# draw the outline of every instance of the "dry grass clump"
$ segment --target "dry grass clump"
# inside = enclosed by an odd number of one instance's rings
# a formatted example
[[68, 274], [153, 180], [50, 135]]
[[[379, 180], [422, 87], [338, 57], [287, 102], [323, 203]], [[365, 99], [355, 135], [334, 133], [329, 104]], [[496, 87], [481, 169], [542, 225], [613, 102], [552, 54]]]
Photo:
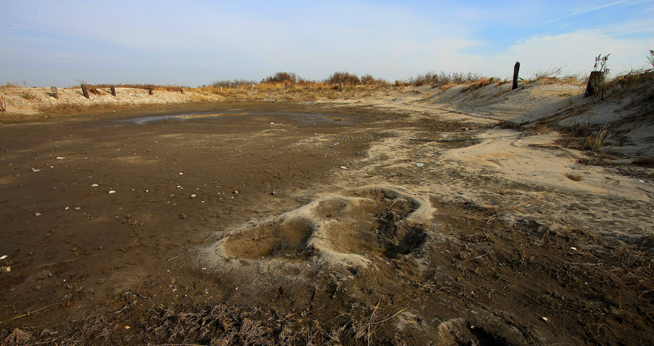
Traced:
[[411, 85], [416, 86], [421, 86], [428, 85], [433, 87], [442, 86], [476, 83], [482, 79], [489, 79], [479, 74], [469, 72], [465, 73], [461, 72], [446, 73], [441, 71], [440, 73], [430, 72], [423, 74], [419, 74], [414, 77], [409, 77], [404, 80], [399, 80], [395, 81], [395, 86], [407, 86]]
[[565, 176], [569, 179], [577, 182], [582, 180], [583, 178], [580, 174], [566, 173]]
[[35, 101], [37, 98], [36, 94], [28, 90], [29, 91], [25, 91], [19, 95], [24, 99], [31, 101]]
[[252, 80], [238, 79], [232, 79], [234, 80], [229, 80], [215, 81], [212, 85], [213, 87], [234, 88], [246, 86], [250, 86], [258, 84], [258, 82]]
[[65, 339], [65, 344], [76, 345], [127, 344], [206, 345], [293, 345], [354, 344], [374, 342], [380, 330], [404, 309], [397, 312], [378, 305], [374, 307], [356, 307], [324, 323], [320, 322], [315, 310], [301, 310], [282, 313], [276, 310], [264, 310], [257, 307], [244, 308], [222, 304], [209, 305], [203, 304], [195, 306], [185, 305], [174, 307], [153, 306], [148, 308], [136, 304], [138, 298], [134, 293], [128, 292], [123, 295], [125, 303], [123, 307], [116, 311], [71, 322], [69, 326], [56, 331], [46, 329], [39, 333], [30, 334], [17, 329], [13, 331], [0, 330], [0, 339], [3, 345], [44, 344], [61, 344]]

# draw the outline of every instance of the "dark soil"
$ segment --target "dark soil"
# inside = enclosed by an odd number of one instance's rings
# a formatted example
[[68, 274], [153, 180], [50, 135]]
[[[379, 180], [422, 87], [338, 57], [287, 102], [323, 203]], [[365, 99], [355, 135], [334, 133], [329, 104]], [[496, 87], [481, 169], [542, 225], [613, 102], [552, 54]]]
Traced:
[[[232, 105], [124, 110], [0, 126], [0, 254], [8, 257], [0, 261], [0, 340], [3, 344], [110, 345], [171, 344], [227, 345], [307, 344], [460, 345], [541, 345], [562, 344], [654, 345], [653, 239], [645, 237], [625, 242], [571, 227], [553, 231], [533, 220], [502, 221], [498, 211], [464, 203], [448, 203], [432, 198], [438, 228], [402, 223], [409, 210], [378, 209], [370, 217], [376, 228], [394, 235], [370, 241], [372, 247], [383, 249], [376, 256], [374, 269], [347, 268], [343, 271], [316, 268], [309, 280], [291, 272], [244, 275], [237, 271], [213, 272], [199, 265], [197, 249], [211, 242], [224, 231], [251, 221], [287, 212], [308, 203], [298, 191], [321, 191], [335, 182], [333, 171], [355, 164], [372, 144], [388, 135], [385, 129], [407, 127], [432, 133], [423, 140], [439, 139], [438, 131], [457, 131], [459, 125], [421, 120], [413, 123], [405, 116], [355, 108], [319, 108], [311, 105]], [[285, 242], [292, 245], [243, 255], [243, 261], [267, 256], [295, 261], [310, 261], [316, 254], [302, 252], [308, 225], [297, 223]], [[247, 114], [183, 120], [171, 118], [138, 124], [130, 120], [150, 116], [205, 112]], [[339, 145], [300, 147], [298, 141], [322, 135], [336, 136]]]

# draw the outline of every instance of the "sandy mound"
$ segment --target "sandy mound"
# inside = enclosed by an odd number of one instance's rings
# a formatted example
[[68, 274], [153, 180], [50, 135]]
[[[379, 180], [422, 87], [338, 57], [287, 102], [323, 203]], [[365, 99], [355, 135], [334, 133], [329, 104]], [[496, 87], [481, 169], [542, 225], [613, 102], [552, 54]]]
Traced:
[[428, 199], [415, 196], [404, 189], [391, 187], [368, 187], [350, 191], [348, 195], [326, 194], [295, 210], [263, 220], [252, 222], [222, 234], [220, 239], [203, 251], [205, 265], [215, 268], [251, 266], [268, 269], [283, 266], [289, 266], [301, 270], [306, 266], [325, 266], [356, 271], [369, 267], [376, 259], [393, 258], [417, 252], [427, 241], [434, 228], [430, 222], [434, 211]]

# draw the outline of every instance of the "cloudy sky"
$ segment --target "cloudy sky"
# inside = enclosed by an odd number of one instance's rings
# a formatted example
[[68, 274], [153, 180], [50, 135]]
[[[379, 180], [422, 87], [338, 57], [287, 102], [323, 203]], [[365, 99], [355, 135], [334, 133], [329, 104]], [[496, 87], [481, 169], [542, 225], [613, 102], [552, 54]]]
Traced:
[[335, 71], [374, 75], [391, 81], [431, 71], [470, 72], [499, 77], [510, 77], [515, 61], [521, 61], [521, 76], [528, 77], [539, 71], [560, 67], [566, 73], [586, 73], [592, 69], [595, 55], [611, 53], [608, 66], [615, 72], [645, 67], [647, 53], [654, 48], [654, 0], [595, 1], [559, 0], [486, 1], [392, 1], [388, 0], [274, 1], [145, 0], [73, 1], [0, 0], [0, 83], [12, 82], [32, 86], [71, 86], [81, 80], [90, 83], [148, 83], [196, 86], [221, 80], [238, 78], [260, 80], [279, 71], [295, 72], [303, 78], [322, 80]]

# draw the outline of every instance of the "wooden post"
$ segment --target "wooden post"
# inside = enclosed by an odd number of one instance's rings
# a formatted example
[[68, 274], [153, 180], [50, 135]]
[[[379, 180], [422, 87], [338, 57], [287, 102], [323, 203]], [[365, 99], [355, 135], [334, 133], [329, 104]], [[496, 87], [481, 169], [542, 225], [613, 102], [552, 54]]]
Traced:
[[341, 82], [339, 82], [339, 90], [342, 91], [343, 89], [343, 83]]
[[586, 90], [584, 96], [585, 97], [593, 96], [599, 92], [601, 95], [602, 100], [603, 98], [603, 85], [604, 77], [603, 72], [599, 71], [592, 71], [589, 78]]
[[519, 76], [520, 62], [516, 62], [516, 63], [514, 66], [513, 83], [512, 90], [514, 90], [518, 88], [518, 80]]
[[51, 90], [52, 94], [55, 99], [59, 99], [59, 96], [58, 91], [56, 86], [51, 86]]
[[180, 87], [180, 93], [183, 94], [184, 94], [184, 91], [182, 87]]
[[0, 99], [0, 112], [5, 112], [6, 110], [6, 101], [4, 99]]
[[88, 99], [90, 99], [89, 93], [86, 85], [85, 84], [81, 84], [82, 92], [83, 92], [83, 96]]
[[148, 85], [147, 88], [149, 95], [153, 95], [153, 87], [152, 85]]
[[114, 96], [115, 98], [116, 94], [116, 90], [114, 85], [111, 85], [110, 88], [112, 96]]

